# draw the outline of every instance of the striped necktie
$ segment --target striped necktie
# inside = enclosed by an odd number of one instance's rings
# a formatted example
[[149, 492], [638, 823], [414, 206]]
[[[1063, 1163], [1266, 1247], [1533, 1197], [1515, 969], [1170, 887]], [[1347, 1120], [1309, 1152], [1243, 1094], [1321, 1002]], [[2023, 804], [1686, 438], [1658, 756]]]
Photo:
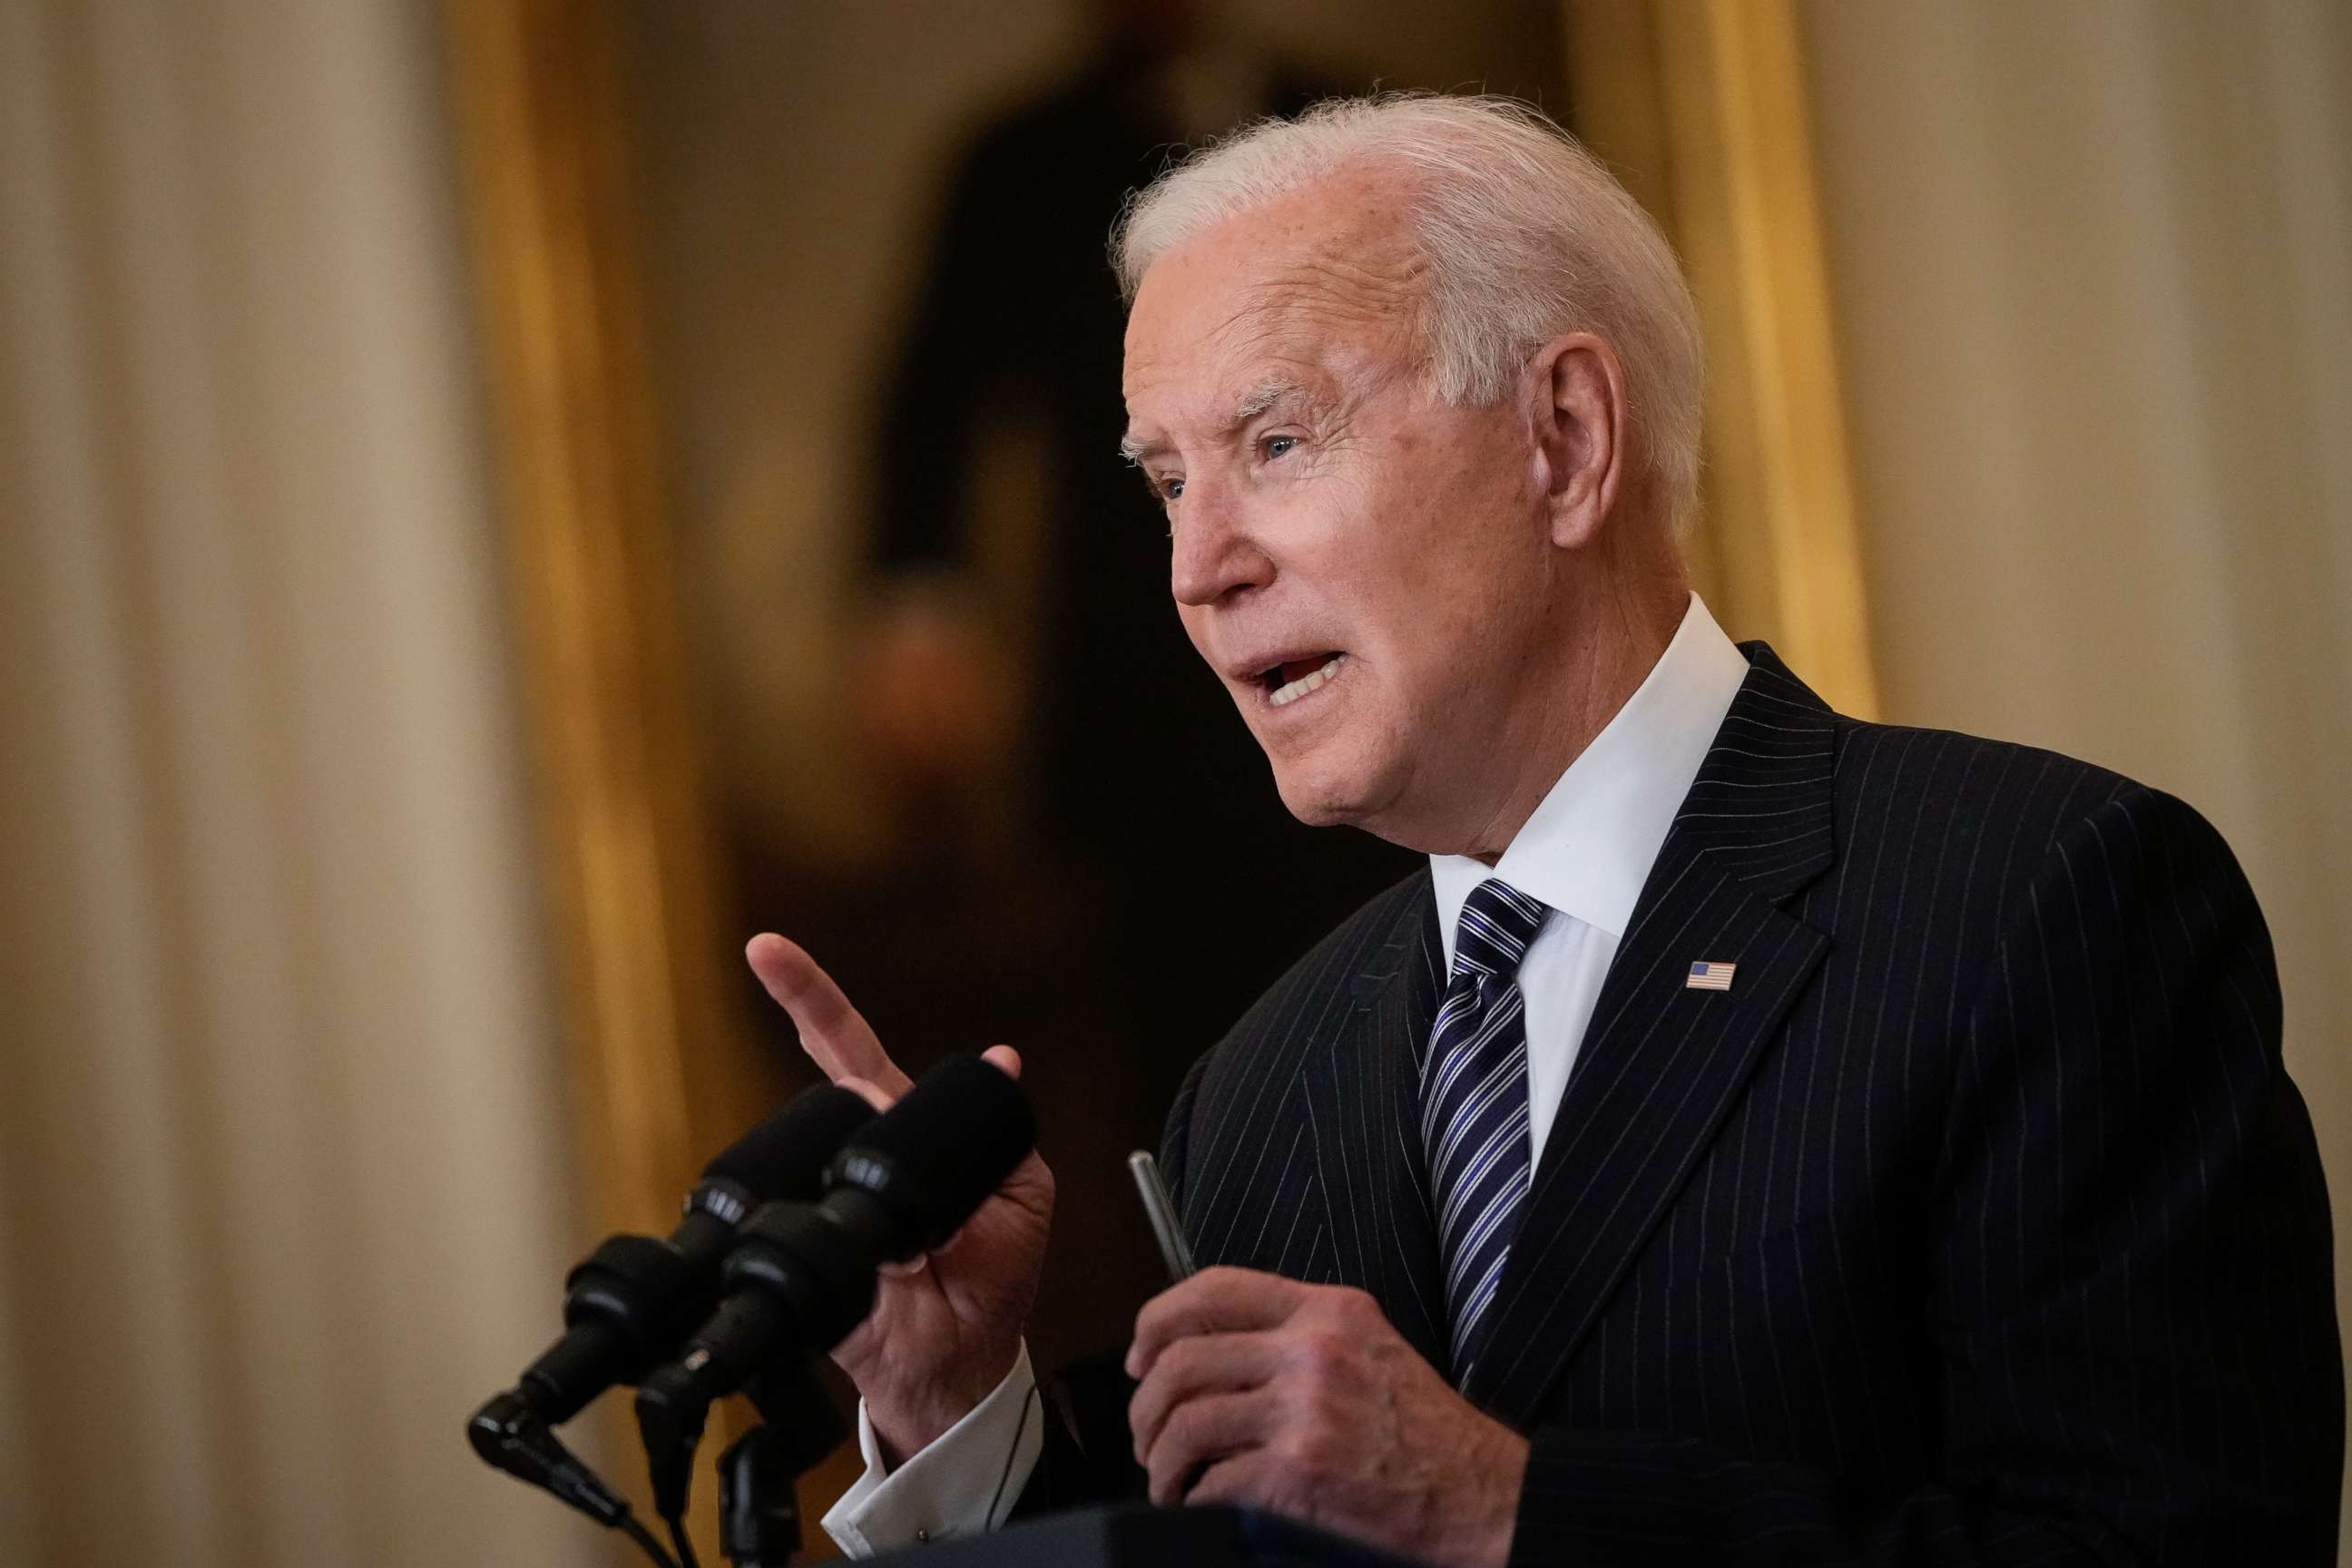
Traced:
[[1515, 978], [1521, 960], [1549, 910], [1499, 879], [1489, 879], [1472, 891], [1461, 910], [1452, 973], [1423, 1061], [1422, 1118], [1445, 1279], [1454, 1384], [1461, 1386], [1474, 1366], [1530, 1176], [1527, 1054], [1522, 994]]

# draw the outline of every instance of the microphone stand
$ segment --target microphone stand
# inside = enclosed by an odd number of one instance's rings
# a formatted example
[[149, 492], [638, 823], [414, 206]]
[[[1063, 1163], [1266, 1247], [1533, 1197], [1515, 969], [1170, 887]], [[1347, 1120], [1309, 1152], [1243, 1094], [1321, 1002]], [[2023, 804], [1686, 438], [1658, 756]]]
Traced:
[[848, 1424], [806, 1360], [793, 1355], [778, 1363], [753, 1381], [747, 1392], [761, 1420], [722, 1453], [719, 1461], [722, 1553], [737, 1568], [785, 1568], [803, 1544], [795, 1482], [835, 1449], [849, 1435]]
[[488, 1463], [549, 1492], [604, 1525], [625, 1533], [660, 1568], [677, 1568], [672, 1559], [632, 1511], [629, 1503], [565, 1447], [518, 1390], [493, 1398], [468, 1420], [468, 1436], [478, 1453]]

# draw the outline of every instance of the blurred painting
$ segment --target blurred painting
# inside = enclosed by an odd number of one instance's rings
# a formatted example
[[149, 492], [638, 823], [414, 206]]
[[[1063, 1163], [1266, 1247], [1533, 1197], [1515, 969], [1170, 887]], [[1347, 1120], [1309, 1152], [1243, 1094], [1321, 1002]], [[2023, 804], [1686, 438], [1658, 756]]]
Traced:
[[[1190, 144], [1333, 91], [1481, 89], [1527, 99], [1566, 119], [1566, 59], [1558, 0], [874, 0], [858, 5], [740, 0], [681, 6], [639, 1], [613, 8], [633, 216], [688, 666], [718, 854], [719, 931], [781, 931], [824, 963], [907, 1068], [1003, 1041], [1020, 1047], [1062, 1199], [1033, 1343], [1043, 1363], [1120, 1342], [1160, 1268], [1123, 1171], [1127, 1150], [1150, 1146], [1184, 1070], [1296, 957], [1414, 858], [1352, 829], [1307, 829], [1283, 811], [1261, 753], [1183, 636], [1169, 596], [1166, 523], [1118, 450], [1122, 307], [1104, 247], [1124, 198]], [[742, 1028], [789, 1078], [806, 1078], [790, 1024], [744, 974], [736, 985]]]

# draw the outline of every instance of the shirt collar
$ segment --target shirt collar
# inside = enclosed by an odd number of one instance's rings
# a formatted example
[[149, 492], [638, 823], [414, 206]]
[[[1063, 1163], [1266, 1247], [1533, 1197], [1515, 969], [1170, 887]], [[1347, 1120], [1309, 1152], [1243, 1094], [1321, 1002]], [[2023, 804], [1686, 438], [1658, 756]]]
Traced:
[[1557, 910], [1622, 938], [1640, 891], [1749, 667], [1747, 658], [1723, 633], [1695, 593], [1672, 642], [1634, 693], [1562, 774], [1492, 868], [1466, 856], [1432, 856], [1432, 875], [1447, 969], [1451, 971], [1460, 912], [1472, 889], [1493, 876]]

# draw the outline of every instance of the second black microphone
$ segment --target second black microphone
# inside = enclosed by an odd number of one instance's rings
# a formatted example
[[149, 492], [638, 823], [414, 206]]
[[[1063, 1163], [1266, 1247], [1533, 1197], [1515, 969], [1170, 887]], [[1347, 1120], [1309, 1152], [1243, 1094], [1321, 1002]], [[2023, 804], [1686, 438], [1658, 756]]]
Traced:
[[898, 1103], [850, 1137], [830, 1166], [825, 1194], [814, 1203], [772, 1203], [745, 1222], [723, 1270], [725, 1299], [678, 1358], [646, 1375], [637, 1398], [639, 1415], [698, 1426], [700, 1408], [741, 1387], [779, 1354], [829, 1351], [871, 1313], [880, 1264], [908, 1259], [946, 1241], [1006, 1179], [1034, 1145], [1034, 1117], [1022, 1090], [1009, 1076], [976, 1056], [950, 1058], [929, 1073]]

